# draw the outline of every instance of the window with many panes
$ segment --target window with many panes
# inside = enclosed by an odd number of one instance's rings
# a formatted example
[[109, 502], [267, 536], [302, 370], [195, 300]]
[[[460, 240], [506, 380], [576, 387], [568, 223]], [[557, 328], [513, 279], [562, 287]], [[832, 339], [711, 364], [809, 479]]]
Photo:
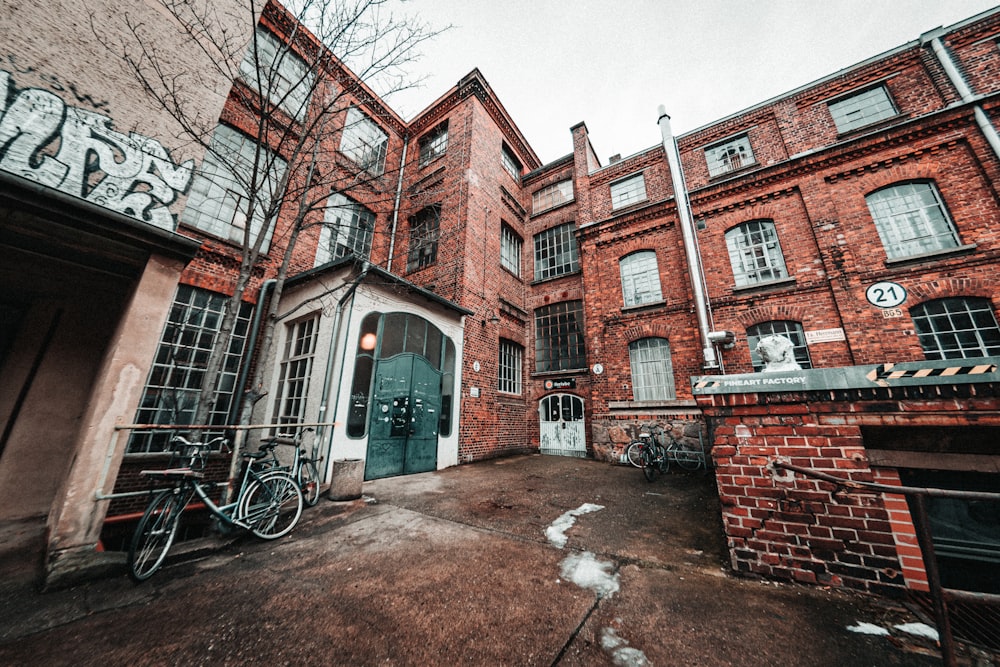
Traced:
[[661, 301], [662, 297], [658, 267], [655, 251], [641, 251], [628, 255], [620, 260], [620, 272], [622, 285], [624, 306], [632, 306]]
[[446, 120], [424, 135], [419, 141], [419, 166], [423, 167], [439, 156], [446, 152], [448, 143], [448, 123]]
[[725, 237], [736, 286], [746, 286], [776, 280], [787, 277], [787, 272], [778, 240], [774, 223], [769, 220], [755, 220], [743, 223], [727, 231]]
[[247, 52], [240, 66], [240, 75], [242, 79], [263, 94], [271, 103], [279, 106], [294, 118], [300, 119], [304, 116], [313, 82], [313, 75], [305, 62], [286, 45], [268, 31], [258, 26], [256, 30], [256, 40], [257, 50], [255, 59], [254, 42], [251, 42]]
[[[205, 367], [219, 331], [228, 297], [185, 285], [179, 285], [135, 417], [136, 424], [192, 424], [199, 399]], [[222, 426], [229, 423], [229, 414], [235, 399], [235, 384], [244, 352], [253, 307], [242, 302], [226, 351], [218, 386], [220, 390], [209, 418], [209, 424]], [[128, 444], [128, 453], [164, 452], [169, 450], [169, 443], [175, 432], [168, 430], [138, 430], [133, 432]], [[221, 430], [205, 435], [205, 440], [223, 434]]]
[[565, 203], [573, 201], [574, 196], [572, 179], [567, 179], [556, 183], [552, 184], [542, 188], [532, 194], [532, 210], [533, 214], [538, 214]]
[[414, 271], [431, 265], [436, 262], [440, 229], [440, 205], [436, 204], [424, 208], [409, 220], [411, 225], [407, 266], [407, 271]]
[[792, 343], [795, 361], [804, 369], [812, 368], [804, 333], [801, 323], [793, 321], [768, 321], [746, 328], [748, 344], [751, 354], [751, 360], [755, 373], [763, 370], [765, 364], [757, 351], [757, 345], [761, 338], [773, 335], [783, 336]]
[[515, 181], [519, 183], [522, 170], [522, 166], [520, 162], [509, 147], [504, 144], [501, 151], [502, 164], [506, 171], [512, 176]]
[[612, 209], [622, 208], [643, 201], [647, 198], [643, 172], [611, 184], [610, 190], [612, 205]]
[[521, 255], [523, 242], [521, 238], [511, 227], [506, 224], [501, 224], [501, 246], [500, 259], [502, 267], [516, 276], [520, 277], [521, 273]]
[[883, 119], [892, 117], [898, 113], [884, 86], [879, 86], [845, 98], [829, 103], [828, 107], [839, 133], [844, 133], [870, 124]]
[[889, 260], [903, 258], [957, 247], [959, 243], [957, 232], [945, 208], [935, 185], [931, 182], [910, 182], [887, 187], [867, 195], [866, 202]]
[[350, 255], [362, 259], [368, 259], [371, 248], [375, 219], [375, 214], [363, 206], [350, 200], [340, 193], [335, 193], [328, 199], [315, 260], [316, 266]]
[[499, 348], [498, 373], [498, 391], [505, 393], [521, 395], [522, 391], [522, 369], [523, 347], [509, 340], [500, 339]]
[[[272, 424], [293, 425], [304, 423], [317, 339], [319, 316], [317, 315], [287, 325], [285, 344], [279, 368], [277, 392], [272, 419]], [[290, 432], [285, 427], [281, 432]]]
[[544, 372], [586, 368], [582, 300], [556, 303], [535, 310], [535, 332], [536, 372]]
[[[287, 165], [284, 161], [265, 148], [259, 147], [253, 139], [225, 125], [218, 125], [215, 130], [201, 167], [193, 180], [187, 204], [182, 215], [184, 223], [221, 238], [242, 243], [248, 218], [251, 218], [251, 243], [262, 230], [265, 235], [264, 250], [268, 247], [273, 228], [272, 223], [264, 227], [268, 209], [272, 200], [280, 195], [278, 190]], [[257, 149], [261, 151], [259, 166], [255, 174], [253, 166]], [[255, 195], [256, 201], [252, 215], [249, 209], [251, 194]], [[250, 186], [255, 181], [259, 182], [252, 192]]]
[[925, 302], [910, 309], [911, 317], [926, 358], [931, 360], [991, 356], [1000, 355], [1000, 330], [990, 301], [984, 298], [956, 297]]
[[753, 154], [748, 136], [744, 135], [704, 149], [709, 173], [712, 177], [734, 171], [755, 163], [755, 159]]
[[676, 397], [670, 349], [668, 341], [662, 338], [652, 337], [637, 340], [629, 344], [629, 352], [632, 377], [634, 401], [672, 400]]
[[534, 237], [534, 280], [544, 280], [574, 272], [579, 269], [579, 262], [574, 223], [570, 222], [544, 231]]
[[388, 135], [373, 121], [369, 118], [357, 107], [352, 105], [348, 110], [339, 151], [375, 177], [384, 173], [388, 142]]

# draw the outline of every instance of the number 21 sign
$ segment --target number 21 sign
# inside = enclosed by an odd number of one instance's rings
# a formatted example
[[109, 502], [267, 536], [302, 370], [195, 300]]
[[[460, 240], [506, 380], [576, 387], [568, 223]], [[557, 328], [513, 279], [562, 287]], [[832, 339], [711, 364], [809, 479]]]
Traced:
[[890, 309], [899, 306], [905, 302], [907, 297], [907, 293], [904, 287], [898, 283], [885, 281], [875, 283], [868, 287], [865, 294], [868, 302], [877, 307], [885, 309]]

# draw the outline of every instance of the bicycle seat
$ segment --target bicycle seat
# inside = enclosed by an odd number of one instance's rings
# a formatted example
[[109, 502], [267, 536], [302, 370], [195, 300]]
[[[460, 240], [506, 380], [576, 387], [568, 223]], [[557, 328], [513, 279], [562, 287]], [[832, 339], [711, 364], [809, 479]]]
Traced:
[[259, 451], [255, 452], [246, 452], [242, 454], [243, 458], [248, 459], [253, 459], [255, 460], [263, 458], [268, 455], [268, 451]]

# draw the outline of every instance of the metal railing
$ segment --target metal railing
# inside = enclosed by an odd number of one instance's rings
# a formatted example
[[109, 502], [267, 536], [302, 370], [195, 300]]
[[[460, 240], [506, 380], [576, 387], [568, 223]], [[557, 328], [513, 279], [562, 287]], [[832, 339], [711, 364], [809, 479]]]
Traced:
[[830, 482], [847, 489], [903, 495], [913, 500], [910, 508], [926, 572], [935, 621], [938, 631], [943, 664], [947, 667], [957, 666], [954, 637], [949, 609], [950, 604], [962, 602], [985, 603], [1000, 608], [1000, 595], [946, 588], [942, 586], [932, 536], [926, 500], [930, 497], [971, 500], [1000, 501], [1000, 493], [955, 490], [924, 487], [895, 486], [871, 482], [861, 482], [847, 479], [808, 468], [798, 466], [776, 459], [770, 466], [786, 470], [824, 481]]

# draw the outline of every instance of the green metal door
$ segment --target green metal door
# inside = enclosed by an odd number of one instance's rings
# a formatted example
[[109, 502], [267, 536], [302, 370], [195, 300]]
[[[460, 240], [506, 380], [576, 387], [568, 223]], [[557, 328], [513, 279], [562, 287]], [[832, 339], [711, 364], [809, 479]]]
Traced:
[[436, 470], [437, 461], [438, 431], [441, 414], [441, 374], [424, 357], [411, 354], [402, 354], [378, 362], [376, 367], [365, 479], [371, 479]]

